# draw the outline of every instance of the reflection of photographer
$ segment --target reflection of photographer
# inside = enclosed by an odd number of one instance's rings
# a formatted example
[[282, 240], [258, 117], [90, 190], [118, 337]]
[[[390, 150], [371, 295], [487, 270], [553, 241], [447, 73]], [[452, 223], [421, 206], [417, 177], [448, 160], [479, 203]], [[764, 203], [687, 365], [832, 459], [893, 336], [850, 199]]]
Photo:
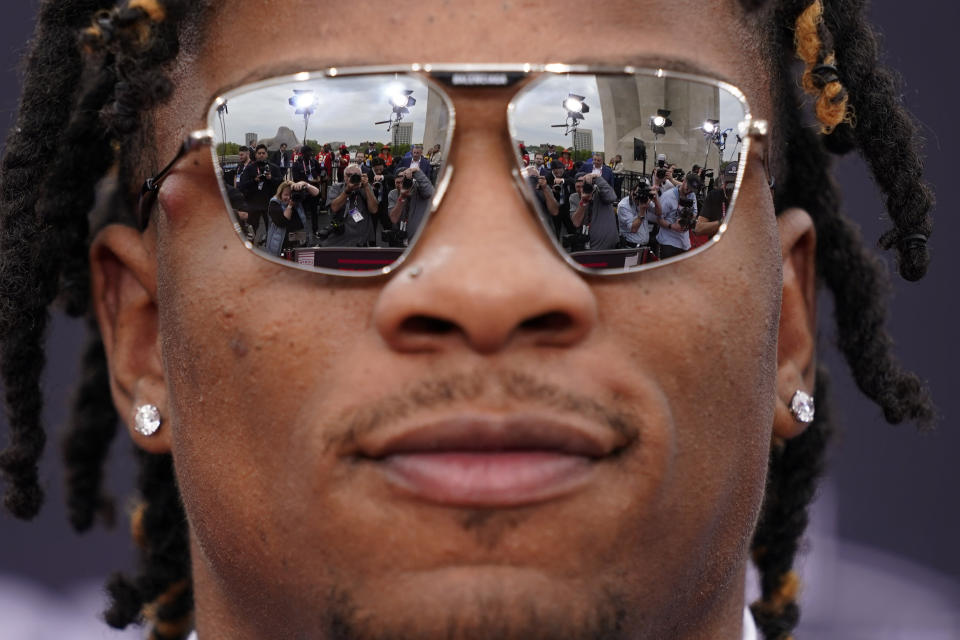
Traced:
[[[394, 174], [387, 169], [384, 159], [373, 154], [369, 160], [370, 166], [364, 170], [371, 184], [378, 202], [378, 207], [375, 216], [373, 233], [371, 240], [376, 244], [376, 229], [378, 225], [387, 235], [381, 239], [388, 244], [393, 240], [391, 236], [392, 226], [388, 214], [388, 196], [394, 185]], [[394, 242], [393, 246], [401, 246]]]
[[699, 176], [691, 172], [687, 174], [679, 186], [663, 189], [660, 196], [661, 212], [658, 222], [660, 229], [658, 233], [658, 242], [660, 246], [660, 258], [668, 258], [683, 253], [691, 248], [689, 230], [695, 228], [697, 221], [697, 205], [695, 196], [701, 185]]
[[649, 245], [649, 228], [647, 224], [648, 219], [657, 220], [661, 214], [661, 207], [658, 192], [644, 179], [640, 179], [631, 193], [618, 203], [617, 214], [622, 242], [625, 247], [635, 248]]
[[404, 239], [412, 238], [416, 233], [429, 210], [431, 200], [435, 192], [433, 185], [418, 164], [412, 164], [397, 174], [399, 186], [388, 194], [388, 214], [394, 230], [405, 234]]
[[254, 161], [248, 164], [241, 175], [239, 185], [241, 191], [246, 199], [249, 209], [249, 223], [255, 232], [257, 244], [261, 244], [265, 236], [267, 229], [266, 213], [268, 204], [282, 180], [280, 169], [267, 161], [268, 153], [265, 144], [259, 144], [256, 148]]
[[550, 187], [554, 197], [558, 204], [558, 214], [553, 219], [556, 234], [558, 239], [562, 239], [565, 235], [578, 233], [570, 218], [571, 207], [570, 198], [575, 191], [574, 181], [566, 175], [566, 171], [560, 161], [554, 160], [550, 162], [549, 169], [546, 173], [547, 182]]
[[[362, 173], [358, 165], [350, 164], [343, 171], [344, 182], [329, 186], [328, 201], [333, 219], [333, 223], [330, 229], [326, 230], [324, 246], [345, 246], [349, 247], [368, 246], [375, 230], [373, 222], [378, 209], [378, 203], [368, 176]], [[343, 226], [337, 229], [338, 224]]]
[[524, 174], [542, 210], [547, 211], [551, 217], [556, 217], [559, 212], [559, 205], [552, 186], [548, 182], [546, 176], [541, 176], [538, 169], [534, 166], [524, 168]]
[[279, 186], [275, 194], [270, 200], [267, 212], [268, 220], [265, 249], [273, 255], [279, 255], [281, 250], [303, 246], [308, 238], [312, 238], [312, 225], [303, 208], [303, 202], [306, 196], [319, 196], [319, 190], [306, 182], [283, 181]]
[[580, 228], [580, 234], [589, 237], [588, 249], [593, 250], [615, 249], [619, 242], [619, 235], [617, 218], [613, 205], [616, 201], [616, 195], [611, 185], [599, 175], [591, 173], [585, 175], [577, 174], [577, 182], [583, 177], [582, 192], [571, 215], [571, 219], [574, 225]]
[[[314, 150], [305, 144], [300, 150], [300, 156], [291, 166], [291, 173], [294, 182], [306, 182], [317, 188], [319, 194], [322, 187], [321, 177], [324, 171], [314, 156]], [[308, 196], [304, 202], [304, 209], [311, 222], [311, 226], [316, 229], [318, 225], [318, 212], [320, 201], [319, 196]]]

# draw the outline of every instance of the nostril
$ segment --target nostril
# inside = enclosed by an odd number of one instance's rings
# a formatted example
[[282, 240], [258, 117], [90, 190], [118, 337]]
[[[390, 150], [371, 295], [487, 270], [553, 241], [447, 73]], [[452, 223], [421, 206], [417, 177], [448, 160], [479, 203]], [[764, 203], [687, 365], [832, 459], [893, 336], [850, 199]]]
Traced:
[[570, 329], [573, 325], [574, 321], [570, 314], [562, 312], [548, 312], [530, 318], [522, 322], [520, 326], [522, 330], [537, 332], [562, 333]]
[[451, 333], [457, 329], [456, 324], [438, 317], [423, 315], [415, 315], [405, 319], [400, 326], [400, 332], [412, 335], [443, 335]]

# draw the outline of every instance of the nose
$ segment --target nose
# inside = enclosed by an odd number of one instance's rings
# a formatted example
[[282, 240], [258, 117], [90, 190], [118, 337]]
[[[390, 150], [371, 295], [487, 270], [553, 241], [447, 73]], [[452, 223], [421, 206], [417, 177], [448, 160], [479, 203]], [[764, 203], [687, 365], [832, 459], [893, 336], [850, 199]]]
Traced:
[[404, 352], [435, 352], [466, 347], [480, 354], [492, 354], [516, 346], [571, 347], [585, 340], [597, 324], [597, 303], [590, 285], [564, 263], [546, 237], [543, 226], [517, 188], [510, 170], [517, 166], [506, 125], [506, 105], [474, 94], [465, 108], [456, 102], [458, 126], [447, 160], [456, 168], [442, 204], [433, 214], [407, 264], [381, 290], [374, 312], [376, 329], [392, 349]]

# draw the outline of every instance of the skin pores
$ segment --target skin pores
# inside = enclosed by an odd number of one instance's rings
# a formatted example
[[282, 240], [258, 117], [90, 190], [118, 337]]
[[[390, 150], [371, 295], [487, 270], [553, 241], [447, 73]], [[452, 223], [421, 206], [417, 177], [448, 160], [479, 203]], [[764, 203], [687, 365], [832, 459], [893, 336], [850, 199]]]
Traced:
[[[198, 627], [202, 638], [312, 634], [330, 624], [331, 611], [348, 610], [361, 630], [444, 636], [448, 628], [520, 638], [535, 620], [541, 629], [589, 629], [602, 618], [618, 617], [625, 637], [724, 637], [740, 628], [746, 552], [762, 498], [773, 411], [781, 280], [777, 224], [759, 155], [752, 156], [730, 231], [713, 250], [671, 267], [614, 279], [584, 278], [561, 263], [508, 172], [515, 161], [504, 118], [510, 92], [452, 93], [458, 126], [446, 159], [458, 169], [412, 260], [423, 275], [355, 283], [279, 268], [244, 249], [223, 213], [207, 154], [182, 162], [165, 183], [147, 240], [156, 245], [158, 346], [164, 367], [172, 451], [191, 531]], [[737, 3], [709, 13], [683, 4], [669, 14], [653, 3], [615, 2], [597, 15], [566, 6], [451, 2], [434, 18], [415, 10], [385, 16], [371, 8], [324, 12], [305, 31], [302, 17], [317, 13], [316, 2], [269, 4], [236, 3], [212, 20], [199, 55], [175, 74], [178, 93], [157, 115], [158, 156], [171, 155], [185, 131], [205, 126], [206, 107], [219, 91], [270, 75], [331, 66], [407, 63], [413, 42], [420, 62], [577, 62], [699, 68], [742, 88], [757, 116], [769, 119], [767, 88], [746, 54], [728, 43], [745, 41]], [[500, 416], [531, 411], [589, 423], [602, 432], [614, 416], [628, 421], [632, 436], [620, 453], [595, 465], [589, 483], [561, 498], [512, 509], [461, 509], [412, 499], [396, 491], [375, 467], [353, 458], [349, 433], [376, 409], [386, 414], [401, 402], [409, 420], [423, 422], [456, 415]], [[572, 56], [564, 38], [570, 16], [614, 57]], [[361, 24], [379, 48], [363, 57], [322, 43]], [[455, 329], [440, 333], [419, 330], [411, 318], [442, 318]], [[247, 40], [249, 64], [237, 64], [233, 43], [244, 33], [265, 36]], [[561, 328], [526, 321], [547, 314], [566, 318]]]

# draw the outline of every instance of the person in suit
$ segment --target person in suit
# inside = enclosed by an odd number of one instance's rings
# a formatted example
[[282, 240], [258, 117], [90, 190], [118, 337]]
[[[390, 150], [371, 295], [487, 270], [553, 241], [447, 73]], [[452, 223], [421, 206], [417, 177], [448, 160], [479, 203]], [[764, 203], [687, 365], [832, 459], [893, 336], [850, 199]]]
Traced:
[[614, 185], [614, 177], [613, 170], [608, 166], [604, 164], [602, 155], [598, 153], [594, 153], [592, 157], [581, 166], [580, 171], [584, 173], [598, 175], [604, 179], [610, 185]]
[[423, 156], [423, 146], [419, 144], [415, 144], [411, 148], [409, 156], [405, 156], [401, 161], [397, 171], [397, 173], [412, 166], [418, 166], [425, 177], [430, 175], [430, 161]]
[[270, 162], [279, 167], [284, 174], [291, 168], [292, 160], [292, 155], [288, 148], [286, 143], [281, 143], [278, 150], [273, 152], [270, 157]]

